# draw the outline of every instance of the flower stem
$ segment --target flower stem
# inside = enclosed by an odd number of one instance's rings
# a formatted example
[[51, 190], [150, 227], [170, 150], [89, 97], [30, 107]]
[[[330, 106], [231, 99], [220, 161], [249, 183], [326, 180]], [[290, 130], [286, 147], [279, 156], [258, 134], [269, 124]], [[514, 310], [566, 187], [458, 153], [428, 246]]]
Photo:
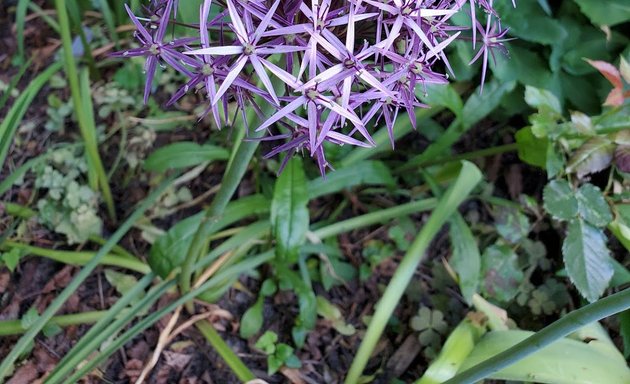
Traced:
[[471, 163], [464, 162], [458, 178], [443, 196], [427, 222], [418, 235], [402, 260], [377, 306], [364, 338], [355, 357], [344, 384], [355, 384], [360, 382], [360, 377], [391, 316], [422, 259], [431, 241], [451, 215], [479, 182], [482, 176], [478, 168]]
[[503, 352], [473, 367], [445, 382], [444, 384], [471, 384], [483, 379], [504, 368], [538, 351], [559, 339], [583, 327], [588, 324], [602, 319], [630, 308], [630, 287], [570, 313], [523, 341]]
[[[223, 213], [241, 181], [258, 146], [260, 141], [255, 139], [261, 138], [265, 134], [264, 130], [259, 132], [255, 132], [249, 137], [254, 140], [241, 140], [232, 157], [233, 161], [231, 162], [224, 175], [221, 186], [212, 203], [207, 209], [199, 227], [195, 234], [188, 250], [186, 256], [179, 278], [180, 291], [183, 293], [189, 292], [191, 285], [191, 279], [195, 263], [203, 252], [207, 239], [214, 231], [217, 220]], [[254, 127], [257, 126], [258, 117], [253, 108], [250, 108], [247, 119]], [[263, 112], [268, 112], [273, 106], [268, 103], [263, 103]]]

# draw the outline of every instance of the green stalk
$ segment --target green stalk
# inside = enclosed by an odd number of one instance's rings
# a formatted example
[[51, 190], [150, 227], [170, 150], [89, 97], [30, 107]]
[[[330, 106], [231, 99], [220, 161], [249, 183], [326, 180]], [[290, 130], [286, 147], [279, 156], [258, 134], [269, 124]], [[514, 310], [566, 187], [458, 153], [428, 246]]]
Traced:
[[165, 181], [149, 195], [117, 230], [107, 242], [75, 277], [30, 327], [28, 331], [23, 335], [9, 353], [0, 364], [0, 380], [5, 377], [12, 368], [15, 362], [27, 349], [37, 335], [47, 323], [64, 304], [69, 297], [74, 293], [83, 282], [100, 263], [103, 259], [131, 228], [136, 221], [145, 213], [164, 192], [171, 184], [176, 175], [174, 175]]
[[353, 230], [380, 223], [394, 219], [403, 216], [433, 209], [438, 205], [438, 200], [434, 198], [430, 198], [408, 203], [366, 214], [332, 224], [314, 231], [315, 235], [320, 238], [325, 238], [330, 237]]
[[395, 170], [396, 173], [400, 173], [414, 169], [414, 168], [425, 167], [458, 161], [469, 160], [474, 160], [479, 158], [493, 156], [504, 153], [516, 151], [518, 148], [518, 144], [514, 143], [502, 145], [456, 155], [429, 159], [413, 164], [406, 164]]
[[[43, 248], [32, 246], [11, 241], [4, 241], [0, 247], [17, 248], [29, 254], [43, 257], [63, 263], [73, 265], [86, 265], [96, 254], [96, 252], [83, 251], [79, 252], [69, 251], [62, 251]], [[114, 254], [107, 254], [101, 259], [101, 264], [106, 265], [124, 268], [144, 274], [148, 274], [152, 271], [148, 265], [137, 259], [132, 259]]]
[[91, 110], [92, 106], [88, 75], [87, 70], [82, 74], [80, 83], [79, 74], [74, 56], [72, 50], [72, 40], [68, 15], [65, 0], [55, 0], [56, 9], [58, 15], [65, 62], [65, 69], [71, 92], [73, 103], [74, 111], [76, 115], [80, 131], [85, 143], [85, 150], [89, 168], [88, 175], [91, 189], [99, 190], [99, 185], [110, 216], [115, 221], [116, 218], [114, 205], [106, 174], [98, 150], [96, 138], [95, 125]]
[[440, 199], [439, 203], [403, 258], [377, 306], [364, 338], [355, 357], [345, 380], [345, 384], [354, 384], [358, 383], [365, 367], [384, 330], [387, 323], [415, 272], [432, 240], [451, 215], [464, 200], [481, 179], [482, 175], [477, 167], [468, 162], [463, 162], [462, 168], [457, 179]]
[[[194, 237], [189, 248], [180, 274], [179, 281], [180, 289], [182, 293], [189, 292], [191, 285], [191, 279], [193, 272], [194, 266], [204, 250], [207, 238], [212, 234], [215, 229], [217, 218], [221, 216], [239, 185], [259, 144], [259, 140], [256, 140], [264, 135], [264, 130], [259, 132], [254, 132], [251, 137], [253, 140], [242, 140], [234, 152], [233, 160], [227, 169], [222, 180], [221, 186], [212, 203], [208, 208]], [[258, 117], [253, 108], [250, 108], [247, 118], [253, 126], [257, 126]], [[262, 103], [263, 107], [263, 113], [274, 107], [270, 103]]]
[[[87, 312], [57, 316], [53, 317], [48, 324], [53, 324], [61, 327], [65, 327], [73, 325], [87, 324], [91, 324], [96, 322], [104, 316], [108, 312], [104, 311], [90, 311], [92, 312]], [[7, 320], [3, 321], [0, 321], [0, 336], [18, 335], [24, 333], [28, 328], [23, 328], [21, 320]]]
[[196, 323], [195, 325], [198, 329], [223, 359], [237, 377], [243, 382], [248, 382], [257, 378], [244, 364], [241, 360], [224, 341], [212, 325], [207, 320], [203, 320]]
[[521, 342], [501, 353], [461, 373], [443, 384], [471, 384], [483, 379], [520, 360], [579, 329], [590, 323], [597, 321], [625, 310], [630, 309], [630, 288], [628, 288], [570, 313]]

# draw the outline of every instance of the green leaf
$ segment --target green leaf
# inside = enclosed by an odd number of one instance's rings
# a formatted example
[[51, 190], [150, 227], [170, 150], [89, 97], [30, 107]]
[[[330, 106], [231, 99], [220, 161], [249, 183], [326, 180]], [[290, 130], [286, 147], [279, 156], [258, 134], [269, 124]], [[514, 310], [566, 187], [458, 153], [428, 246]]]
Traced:
[[278, 257], [286, 260], [297, 261], [299, 248], [304, 242], [309, 226], [309, 221], [307, 181], [300, 158], [295, 157], [288, 162], [285, 169], [276, 182], [274, 189], [274, 194], [271, 206], [271, 219], [272, 229], [277, 243], [276, 248]]
[[390, 187], [396, 186], [396, 182], [391, 174], [390, 170], [383, 162], [377, 161], [363, 161], [350, 167], [345, 167], [329, 174], [324, 177], [313, 180], [308, 183], [308, 196], [311, 199], [349, 189], [356, 186], [367, 185], [382, 185]]
[[4, 253], [0, 253], [0, 259], [9, 270], [13, 273], [18, 265], [21, 257], [21, 251], [17, 248], [13, 248], [9, 251]]
[[580, 9], [594, 24], [601, 25], [612, 26], [630, 21], [630, 3], [626, 0], [574, 0], [579, 5]]
[[578, 209], [581, 217], [587, 222], [597, 227], [604, 227], [610, 223], [613, 219], [611, 210], [600, 189], [592, 184], [588, 183], [580, 187], [576, 195], [578, 203]]
[[[463, 103], [460, 96], [450, 84], [445, 85], [439, 84], [428, 84], [427, 86], [426, 93], [422, 92], [421, 96], [421, 100], [428, 105], [433, 106], [442, 106], [447, 108], [459, 117], [461, 115], [463, 108]], [[421, 93], [419, 87], [418, 93]]]
[[574, 219], [569, 224], [567, 234], [562, 247], [563, 258], [569, 277], [580, 293], [590, 302], [596, 301], [608, 286], [614, 272], [611, 262], [610, 253], [606, 245], [606, 238], [602, 230], [591, 225], [581, 219]]
[[263, 295], [260, 295], [255, 304], [246, 311], [243, 315], [241, 319], [239, 331], [240, 337], [244, 339], [248, 339], [258, 332], [262, 328], [264, 319], [263, 316], [263, 308], [264, 304]]
[[121, 273], [111, 269], [106, 269], [104, 273], [107, 280], [116, 290], [119, 294], [124, 295], [131, 291], [137, 284], [138, 282], [135, 276]]
[[479, 94], [478, 89], [469, 97], [464, 106], [462, 114], [462, 125], [465, 131], [484, 118], [500, 105], [501, 101], [505, 95], [512, 91], [516, 86], [516, 82], [512, 81], [508, 82], [501, 82], [493, 81], [486, 84], [483, 91], [483, 94]]
[[570, 184], [565, 180], [553, 180], [545, 186], [543, 191], [544, 209], [548, 212], [557, 220], [572, 220], [578, 212], [578, 203]]
[[481, 271], [481, 258], [477, 243], [469, 227], [460, 214], [455, 214], [451, 219], [449, 233], [452, 246], [452, 256], [450, 262], [458, 277], [459, 285], [462, 295], [468, 303], [471, 303], [473, 295], [477, 293]]
[[274, 354], [276, 350], [276, 346], [275, 344], [278, 340], [278, 336], [275, 332], [271, 331], [266, 331], [258, 340], [255, 344], [255, 348], [259, 349], [268, 355]]
[[498, 207], [499, 211], [496, 217], [496, 228], [498, 233], [511, 244], [515, 244], [517, 243], [528, 235], [530, 230], [530, 223], [528, 218], [521, 210], [509, 207]]
[[[203, 212], [180, 221], [172, 227], [154, 243], [149, 252], [148, 263], [153, 271], [163, 278], [166, 278], [171, 272], [182, 264], [195, 234], [204, 216]], [[214, 229], [217, 231], [231, 224], [249, 216], [256, 215], [265, 214], [269, 212], [269, 200], [261, 195], [253, 195], [230, 202], [223, 215], [216, 221]]]
[[579, 179], [588, 174], [598, 172], [606, 168], [610, 165], [613, 158], [613, 154], [615, 147], [614, 143], [610, 139], [599, 136], [589, 140], [580, 147], [573, 155], [569, 161], [566, 171], [569, 173], [576, 173]]
[[525, 97], [525, 102], [532, 107], [536, 108], [541, 111], [547, 111], [552, 112], [560, 116], [562, 115], [562, 109], [561, 104], [557, 97], [552, 93], [548, 90], [536, 88], [531, 86], [526, 86]]
[[[624, 362], [617, 359], [613, 359], [607, 354], [588, 343], [567, 338], [561, 338], [548, 346], [490, 375], [489, 379], [514, 381], [519, 382], [532, 382], [562, 384], [591, 384], [595, 383], [618, 384], [625, 384], [630, 382], [630, 372]], [[514, 346], [532, 336], [534, 332], [518, 330], [488, 332], [476, 345], [459, 370], [464, 371]]]
[[39, 313], [38, 312], [35, 308], [31, 307], [22, 317], [20, 320], [20, 325], [21, 325], [23, 329], [27, 329], [37, 321], [39, 317]]
[[487, 247], [482, 256], [482, 273], [483, 277], [482, 290], [487, 297], [492, 297], [502, 302], [508, 302], [518, 294], [520, 285], [524, 278], [524, 274], [518, 266], [518, 257], [511, 247], [504, 245], [495, 244]]
[[207, 162], [218, 160], [227, 160], [229, 157], [229, 152], [222, 148], [211, 145], [202, 145], [192, 142], [177, 142], [158, 149], [148, 156], [144, 164], [145, 170], [156, 172], [164, 172], [170, 169], [178, 169], [195, 166]]
[[630, 358], [630, 310], [627, 310], [619, 314], [620, 329], [620, 333], [622, 337], [624, 346], [624, 355], [626, 359]]
[[531, 127], [525, 127], [518, 131], [515, 136], [518, 147], [518, 155], [521, 160], [529, 164], [542, 168], [546, 168], [547, 156], [547, 152], [548, 140], [545, 138], [539, 138], [534, 135]]

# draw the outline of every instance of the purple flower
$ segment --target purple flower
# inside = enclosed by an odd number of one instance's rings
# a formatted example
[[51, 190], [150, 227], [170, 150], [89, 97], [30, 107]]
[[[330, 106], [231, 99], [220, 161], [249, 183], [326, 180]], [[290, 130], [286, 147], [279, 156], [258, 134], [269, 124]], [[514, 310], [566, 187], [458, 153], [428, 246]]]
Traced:
[[[325, 146], [331, 144], [369, 147], [374, 145], [369, 128], [383, 121], [394, 146], [394, 124], [401, 114], [407, 116], [415, 127], [415, 108], [428, 108], [418, 100], [417, 94], [427, 92], [426, 84], [448, 84], [447, 71], [452, 73], [448, 58], [448, 47], [455, 39], [469, 39], [478, 51], [472, 61], [482, 60], [481, 84], [485, 83], [488, 61], [495, 51], [506, 53], [507, 29], [502, 29], [492, 0], [214, 0], [204, 0], [200, 10], [200, 21], [189, 36], [175, 36], [165, 43], [166, 28], [176, 18], [177, 0], [151, 0], [147, 9], [152, 17], [144, 23], [127, 8], [129, 15], [137, 30], [136, 35], [140, 47], [117, 53], [117, 57], [146, 56], [145, 103], [149, 95], [157, 64], [170, 67], [189, 78], [166, 104], [173, 104], [191, 90], [202, 90], [207, 100], [206, 114], [211, 114], [217, 126], [222, 127], [221, 114], [229, 124], [228, 109], [235, 104], [249, 130], [246, 109], [253, 108], [263, 121], [252, 129], [269, 133], [263, 140], [281, 141], [266, 157], [287, 153], [283, 163], [297, 152], [307, 153], [317, 162], [321, 172], [332, 168], [325, 157]], [[460, 12], [469, 12], [473, 27], [468, 31], [452, 23], [450, 18]], [[269, 115], [262, 116], [262, 108], [255, 103], [270, 103], [276, 110]], [[485, 28], [479, 21], [485, 16]]]

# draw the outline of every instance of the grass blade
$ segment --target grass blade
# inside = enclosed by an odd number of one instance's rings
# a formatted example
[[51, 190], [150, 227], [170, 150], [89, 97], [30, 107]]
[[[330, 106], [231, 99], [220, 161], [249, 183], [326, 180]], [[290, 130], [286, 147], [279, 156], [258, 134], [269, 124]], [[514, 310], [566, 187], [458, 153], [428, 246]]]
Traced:
[[163, 182], [149, 195], [117, 230], [106, 243], [75, 277], [39, 317], [19, 340], [11, 351], [0, 364], [0, 378], [6, 377], [18, 357], [22, 355], [37, 335], [73, 293], [77, 290], [80, 285], [100, 263], [102, 260], [132, 227], [135, 222], [149, 209], [171, 184], [175, 177], [175, 175]]
[[15, 18], [17, 40], [18, 48], [18, 56], [21, 63], [23, 63], [25, 59], [25, 46], [24, 44], [25, 40], [24, 35], [26, 14], [27, 10], [30, 0], [19, 0], [17, 4], [16, 11], [16, 20]]
[[377, 306], [364, 338], [356, 354], [345, 382], [347, 384], [353, 384], [358, 383], [361, 375], [393, 312], [415, 272], [433, 238], [481, 179], [482, 175], [476, 166], [468, 162], [463, 162], [462, 168], [457, 179], [445, 193], [430, 217], [414, 241], [401, 262]]
[[17, 99], [0, 124], [0, 168], [3, 166], [15, 133], [27, 110], [33, 100], [39, 91], [53, 75], [61, 69], [62, 63], [54, 63], [33, 80]]

